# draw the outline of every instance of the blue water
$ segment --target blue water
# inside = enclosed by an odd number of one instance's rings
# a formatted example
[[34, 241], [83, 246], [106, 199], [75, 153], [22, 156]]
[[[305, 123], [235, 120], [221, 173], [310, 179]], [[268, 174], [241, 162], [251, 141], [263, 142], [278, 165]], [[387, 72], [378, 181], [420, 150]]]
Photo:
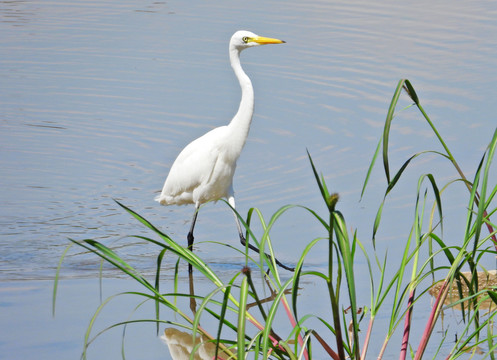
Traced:
[[[122, 236], [148, 233], [112, 201], [116, 198], [142, 214], [179, 241], [185, 241], [192, 207], [160, 207], [152, 200], [161, 187], [171, 163], [184, 145], [215, 126], [226, 124], [237, 109], [240, 93], [228, 62], [227, 43], [234, 30], [243, 29], [286, 40], [287, 44], [247, 50], [242, 56], [242, 64], [254, 83], [257, 105], [250, 136], [238, 164], [234, 182], [240, 212], [256, 206], [268, 217], [284, 204], [300, 204], [323, 210], [306, 155], [307, 148], [332, 190], [341, 193], [339, 205], [352, 229], [356, 228], [363, 242], [369, 242], [375, 213], [384, 192], [385, 180], [379, 162], [364, 200], [359, 202], [363, 180], [381, 132], [389, 102], [400, 77], [410, 79], [434, 123], [470, 179], [496, 126], [497, 7], [494, 2], [419, 2], [415, 3], [348, 1], [201, 2], [31, 1], [0, 1], [0, 189], [0, 282], [23, 290], [25, 281], [45, 289], [70, 238], [77, 239], [93, 238], [113, 244], [137, 243], [120, 251], [133, 259], [143, 272], [154, 272], [154, 249]], [[408, 179], [392, 195], [377, 242], [393, 253], [402, 248], [410, 227], [418, 175], [433, 171], [442, 184], [457, 176], [449, 164], [433, 156], [423, 156], [406, 174]], [[399, 167], [412, 153], [427, 149], [442, 150], [431, 132], [414, 108], [401, 113], [391, 131], [392, 166]], [[319, 225], [297, 210], [288, 213], [275, 227], [272, 238], [280, 260], [291, 263], [309, 240], [324, 234]], [[233, 219], [226, 205], [220, 202], [202, 208], [196, 230], [196, 241], [215, 240], [239, 247]], [[446, 192], [446, 219], [455, 225], [446, 227], [446, 236], [458, 244], [467, 199], [463, 186]], [[91, 256], [78, 256], [73, 248], [63, 263], [62, 277], [94, 279], [99, 271], [99, 261]], [[197, 245], [205, 259], [236, 269], [244, 257], [234, 252], [228, 257], [207, 243]], [[21, 302], [12, 296], [2, 312], [12, 307], [33, 318], [33, 304], [47, 301], [50, 291], [37, 291]], [[2, 341], [0, 352], [17, 359], [14, 343]], [[310, 265], [320, 267], [326, 259], [317, 248]], [[98, 292], [79, 292], [75, 285], [71, 295], [98, 299]], [[25, 334], [33, 330], [20, 315], [18, 328]], [[58, 358], [55, 345], [40, 358]], [[110, 268], [103, 269], [107, 277], [118, 277]], [[80, 344], [82, 333], [75, 331], [74, 343]], [[77, 355], [80, 348], [70, 345]], [[51, 311], [49, 306], [36, 312]]]

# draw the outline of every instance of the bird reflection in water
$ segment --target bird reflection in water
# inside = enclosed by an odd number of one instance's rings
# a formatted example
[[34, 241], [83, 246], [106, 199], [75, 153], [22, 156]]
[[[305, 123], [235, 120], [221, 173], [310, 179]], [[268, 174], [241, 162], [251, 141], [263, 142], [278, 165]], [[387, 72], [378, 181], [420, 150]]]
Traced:
[[[458, 301], [467, 297], [472, 293], [475, 293], [475, 285], [472, 281], [472, 276], [471, 272], [461, 272], [461, 277], [459, 281], [455, 279], [445, 299], [444, 304], [446, 305], [450, 305]], [[477, 271], [478, 291], [481, 291], [485, 289], [494, 290], [497, 285], [497, 270], [492, 270], [488, 271]], [[479, 303], [479, 310], [487, 309], [491, 311], [496, 310], [497, 306], [490, 297], [483, 299], [486, 293], [482, 293], [476, 298], [476, 302]], [[437, 297], [440, 293], [443, 281], [435, 283], [430, 289], [429, 292], [433, 297]], [[466, 309], [470, 306], [473, 308], [474, 304], [472, 300], [457, 303], [453, 308], [460, 310], [463, 304]], [[474, 289], [471, 293], [468, 283]], [[460, 286], [460, 290], [458, 287], [458, 282]]]
[[[194, 344], [192, 334], [178, 330], [174, 328], [166, 328], [162, 337], [161, 338], [167, 345], [173, 360], [189, 360], [194, 349], [195, 349], [194, 360], [212, 360], [215, 356], [215, 351], [216, 347], [215, 343], [197, 334]], [[228, 355], [224, 353], [219, 348], [217, 359], [229, 359]]]

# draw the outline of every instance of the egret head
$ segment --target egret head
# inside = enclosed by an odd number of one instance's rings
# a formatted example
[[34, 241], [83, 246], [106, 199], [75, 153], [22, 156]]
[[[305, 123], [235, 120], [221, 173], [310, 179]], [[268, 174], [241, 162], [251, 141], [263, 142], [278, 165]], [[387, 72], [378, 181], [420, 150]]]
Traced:
[[231, 38], [230, 43], [230, 49], [232, 48], [241, 51], [247, 48], [260, 45], [271, 44], [278, 44], [286, 42], [278, 39], [270, 38], [259, 36], [249, 31], [241, 30], [236, 32], [235, 32]]

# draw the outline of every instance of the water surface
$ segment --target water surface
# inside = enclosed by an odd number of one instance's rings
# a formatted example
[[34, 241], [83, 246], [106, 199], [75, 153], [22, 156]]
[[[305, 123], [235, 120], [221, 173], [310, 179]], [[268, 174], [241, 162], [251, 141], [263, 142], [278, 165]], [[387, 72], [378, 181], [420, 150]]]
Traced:
[[[16, 284], [51, 279], [68, 239], [95, 238], [112, 244], [135, 241], [122, 236], [146, 232], [114, 203], [114, 198], [140, 212], [179, 241], [185, 240], [192, 207], [160, 207], [152, 200], [161, 187], [171, 163], [184, 145], [215, 126], [226, 124], [237, 109], [240, 93], [228, 62], [227, 43], [234, 30], [243, 29], [286, 40], [287, 44], [247, 50], [242, 56], [242, 64], [254, 83], [256, 108], [250, 135], [238, 165], [234, 182], [239, 210], [244, 213], [251, 207], [258, 207], [268, 217], [284, 204], [295, 203], [323, 210], [306, 155], [307, 148], [334, 191], [341, 193], [340, 207], [352, 228], [357, 228], [363, 242], [368, 242], [376, 209], [383, 195], [385, 180], [379, 165], [373, 175], [370, 189], [361, 203], [359, 197], [364, 177], [379, 137], [390, 100], [399, 78], [410, 78], [428, 112], [465, 172], [471, 177], [495, 127], [496, 99], [497, 7], [493, 2], [421, 2], [405, 5], [392, 0], [375, 3], [359, 1], [263, 2], [224, 2], [135, 1], [106, 1], [0, 1], [0, 107], [0, 188], [0, 248], [0, 281]], [[386, 222], [379, 233], [378, 244], [392, 252], [402, 247], [410, 227], [417, 179], [421, 173], [434, 171], [441, 183], [456, 176], [450, 165], [428, 155], [417, 162], [385, 211]], [[395, 120], [391, 142], [393, 166], [398, 166], [415, 151], [440, 148], [429, 129], [413, 108]], [[297, 210], [285, 216], [274, 230], [273, 241], [280, 259], [291, 264], [308, 241], [324, 234], [320, 226]], [[220, 202], [203, 208], [196, 229], [197, 241], [216, 239], [238, 247], [237, 232], [227, 206]], [[455, 226], [446, 226], [446, 237], [458, 241], [467, 200], [461, 190], [446, 193], [446, 216]], [[76, 256], [74, 250], [64, 263], [63, 276], [70, 278], [93, 278], [98, 275], [98, 260], [88, 256]], [[155, 253], [147, 245], [122, 248], [123, 254], [134, 258], [144, 273], [153, 270]], [[228, 264], [234, 272], [243, 259], [235, 253], [228, 258], [207, 244], [199, 244], [198, 249], [210, 263]], [[317, 250], [308, 266], [321, 267], [325, 260]], [[14, 347], [3, 342], [0, 351], [14, 355]], [[29, 310], [31, 303], [12, 301], [15, 305]], [[104, 269], [108, 277], [118, 276], [110, 269]], [[80, 293], [93, 299], [98, 294]], [[18, 326], [28, 332], [24, 321]]]

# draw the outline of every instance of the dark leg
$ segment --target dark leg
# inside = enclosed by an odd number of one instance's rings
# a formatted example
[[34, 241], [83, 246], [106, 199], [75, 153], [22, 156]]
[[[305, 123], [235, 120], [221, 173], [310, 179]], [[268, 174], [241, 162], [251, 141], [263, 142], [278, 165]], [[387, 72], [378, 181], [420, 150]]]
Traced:
[[[280, 266], [282, 268], [292, 272], [296, 269], [295, 268], [291, 267], [289, 267], [280, 262], [277, 258], [274, 258], [276, 264]], [[241, 232], [239, 232], [240, 240], [241, 244], [244, 246], [246, 246], [246, 242], [245, 238]], [[248, 242], [248, 247], [252, 250], [258, 252], [256, 253], [260, 253], [259, 249], [253, 245], [249, 243]], [[266, 257], [268, 257], [269, 259], [273, 259], [272, 258], [269, 254], [265, 253]]]
[[[188, 249], [191, 251], [193, 251], [194, 236], [193, 233], [197, 217], [198, 213], [198, 206], [196, 206], [195, 209], [195, 211], [191, 222], [191, 226], [189, 232], [187, 236], [188, 245]], [[193, 269], [192, 270], [192, 266], [189, 262], [189, 273], [192, 273]]]
[[[233, 213], [235, 217], [238, 230], [241, 244], [244, 246], [247, 246], [247, 242], [244, 235], [243, 236], [243, 231], [239, 220], [237, 215], [234, 211]], [[284, 269], [288, 270], [293, 272], [295, 269], [291, 267], [289, 267], [283, 264], [277, 259], [275, 257], [275, 263]], [[249, 243], [248, 242], [248, 247], [252, 250], [260, 254], [260, 252], [258, 248], [253, 245]], [[234, 210], [235, 206], [234, 197], [231, 196], [228, 200], [230, 204], [233, 208]], [[265, 253], [266, 257], [270, 259], [272, 259], [273, 258], [269, 255]]]
[[196, 303], [194, 285], [193, 273], [190, 269], [191, 269], [191, 265], [189, 268], [189, 282], [190, 300], [190, 308], [194, 316], [196, 315]]

